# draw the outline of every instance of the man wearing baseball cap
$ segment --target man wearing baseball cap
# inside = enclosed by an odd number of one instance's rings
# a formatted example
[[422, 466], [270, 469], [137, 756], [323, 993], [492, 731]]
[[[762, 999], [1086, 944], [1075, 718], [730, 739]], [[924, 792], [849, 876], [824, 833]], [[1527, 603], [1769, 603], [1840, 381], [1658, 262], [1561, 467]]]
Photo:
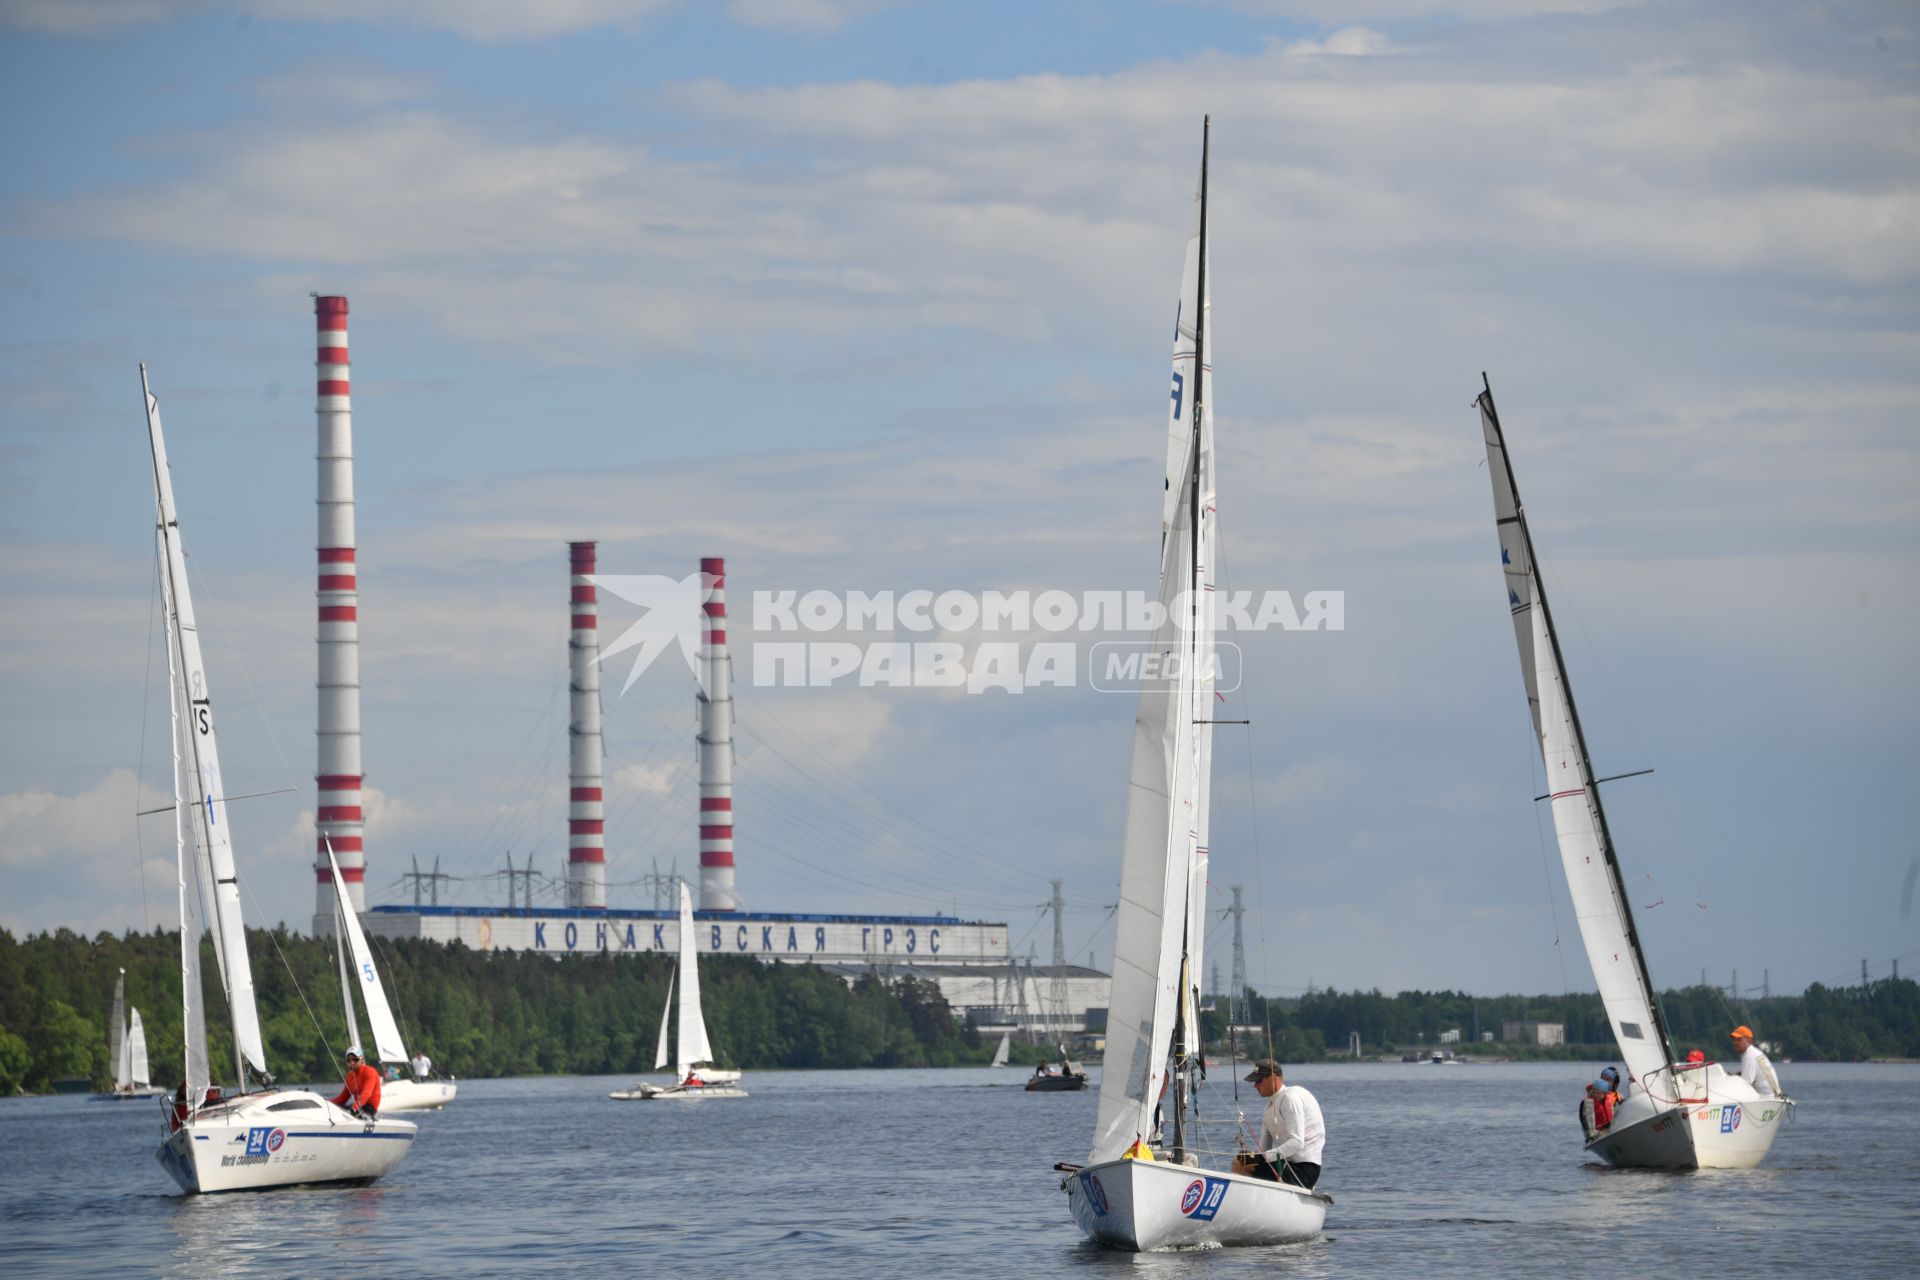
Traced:
[[1324, 1144], [1324, 1122], [1318, 1102], [1304, 1087], [1285, 1085], [1282, 1066], [1270, 1058], [1256, 1061], [1253, 1071], [1245, 1077], [1268, 1102], [1262, 1120], [1259, 1151], [1241, 1153], [1234, 1161], [1233, 1172], [1309, 1188], [1315, 1187], [1320, 1175]]
[[1753, 1042], [1753, 1034], [1749, 1027], [1742, 1025], [1730, 1032], [1733, 1046], [1741, 1058], [1740, 1075], [1761, 1098], [1782, 1097], [1779, 1082], [1768, 1057]]
[[345, 1056], [347, 1065], [343, 1090], [333, 1101], [336, 1106], [343, 1106], [352, 1114], [370, 1121], [376, 1118], [381, 1098], [381, 1085], [379, 1072], [364, 1062], [358, 1044], [350, 1047]]

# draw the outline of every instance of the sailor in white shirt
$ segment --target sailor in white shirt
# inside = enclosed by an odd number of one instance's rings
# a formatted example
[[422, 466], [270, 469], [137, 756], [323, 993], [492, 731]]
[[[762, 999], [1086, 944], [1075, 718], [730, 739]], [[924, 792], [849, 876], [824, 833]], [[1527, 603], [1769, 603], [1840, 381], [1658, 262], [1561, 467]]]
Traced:
[[1777, 1076], [1766, 1054], [1753, 1044], [1753, 1036], [1749, 1027], [1743, 1025], [1735, 1028], [1731, 1033], [1732, 1044], [1741, 1057], [1740, 1076], [1763, 1098], [1783, 1097]]
[[1281, 1064], [1271, 1059], [1259, 1060], [1246, 1080], [1254, 1084], [1260, 1095], [1268, 1099], [1261, 1126], [1260, 1150], [1236, 1157], [1233, 1171], [1312, 1189], [1320, 1176], [1325, 1137], [1323, 1116], [1317, 1100], [1304, 1087], [1285, 1085]]
[[424, 1051], [416, 1049], [415, 1054], [410, 1063], [411, 1069], [415, 1079], [424, 1081], [430, 1076], [432, 1064], [430, 1059]]

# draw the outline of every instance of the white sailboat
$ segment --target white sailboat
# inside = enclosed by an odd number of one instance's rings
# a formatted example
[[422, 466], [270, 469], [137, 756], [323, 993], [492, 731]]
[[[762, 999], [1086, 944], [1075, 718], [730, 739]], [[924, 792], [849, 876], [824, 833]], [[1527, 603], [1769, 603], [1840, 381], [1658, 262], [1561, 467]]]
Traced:
[[[167, 1132], [155, 1156], [186, 1192], [197, 1193], [316, 1183], [368, 1182], [392, 1169], [410, 1149], [416, 1126], [402, 1120], [361, 1121], [312, 1091], [254, 1087], [270, 1085], [251, 975], [207, 681], [187, 578], [158, 407], [140, 367], [154, 471], [158, 543], [162, 566], [172, 720], [185, 1060], [183, 1085], [166, 1112]], [[229, 1097], [212, 1087], [200, 966], [202, 933], [210, 931], [233, 1030], [237, 1091]]]
[[1543, 757], [1558, 845], [1586, 952], [1631, 1083], [1608, 1128], [1587, 1143], [1587, 1150], [1618, 1167], [1677, 1169], [1751, 1167], [1760, 1163], [1794, 1104], [1787, 1098], [1762, 1097], [1738, 1075], [1728, 1075], [1718, 1063], [1690, 1064], [1678, 1062], [1632, 915], [1595, 777], [1490, 388], [1484, 377], [1479, 398], [1505, 580], [1530, 710]]
[[110, 1101], [158, 1096], [165, 1091], [150, 1084], [147, 1044], [139, 1011], [128, 1007], [125, 1002], [125, 969], [118, 973], [109, 1024], [109, 1047], [115, 1073], [112, 1090], [93, 1095], [93, 1101]]
[[[341, 990], [346, 1028], [351, 1044], [361, 1044], [352, 992], [358, 985], [374, 1036], [377, 1060], [411, 1072], [411, 1063], [363, 930], [353, 909], [329, 841], [327, 850], [335, 888], [336, 950], [341, 972]], [[458, 1085], [450, 1080], [401, 1077], [382, 1081], [379, 1112], [438, 1110], [454, 1100]]]
[[[1199, 1049], [1195, 972], [1204, 929], [1213, 689], [1215, 656], [1209, 595], [1217, 548], [1207, 277], [1207, 150], [1204, 144], [1194, 232], [1189, 236], [1173, 358], [1173, 397], [1164, 506], [1160, 600], [1166, 614], [1151, 647], [1166, 677], [1145, 682], [1135, 726], [1105, 1059], [1092, 1151], [1085, 1166], [1061, 1165], [1071, 1210], [1079, 1226], [1096, 1241], [1135, 1250], [1276, 1244], [1308, 1239], [1320, 1233], [1331, 1198], [1321, 1192], [1204, 1167], [1185, 1122]], [[1133, 1158], [1157, 1142], [1155, 1111], [1166, 1087], [1174, 1132], [1148, 1158]]]
[[657, 1042], [655, 1070], [668, 1065], [668, 1014], [674, 1008], [673, 991], [676, 978], [679, 989], [677, 1032], [674, 1042], [674, 1081], [664, 1086], [641, 1082], [630, 1090], [614, 1091], [608, 1096], [617, 1100], [633, 1100], [748, 1097], [747, 1091], [737, 1085], [742, 1073], [738, 1070], [713, 1066], [713, 1055], [702, 1013], [691, 895], [684, 881], [679, 884], [678, 970], [670, 979]]
[[1010, 1056], [1010, 1032], [1004, 1032], [990, 1063], [991, 1067], [1003, 1067], [1009, 1064]]

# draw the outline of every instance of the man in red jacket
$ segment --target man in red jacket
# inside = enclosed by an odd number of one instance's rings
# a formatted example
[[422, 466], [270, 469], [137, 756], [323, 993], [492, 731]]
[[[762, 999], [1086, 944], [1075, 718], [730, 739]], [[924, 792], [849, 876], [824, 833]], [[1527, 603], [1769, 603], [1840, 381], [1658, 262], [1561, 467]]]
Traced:
[[381, 1098], [381, 1085], [379, 1073], [363, 1061], [358, 1046], [353, 1046], [346, 1053], [347, 1070], [343, 1090], [333, 1101], [336, 1106], [343, 1106], [352, 1114], [370, 1120], [375, 1119]]

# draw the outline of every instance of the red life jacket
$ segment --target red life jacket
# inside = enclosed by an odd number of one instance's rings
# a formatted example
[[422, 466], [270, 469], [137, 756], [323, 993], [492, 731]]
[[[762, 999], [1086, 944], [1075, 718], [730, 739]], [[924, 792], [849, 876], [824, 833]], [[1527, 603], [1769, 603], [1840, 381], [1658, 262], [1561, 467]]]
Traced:
[[1604, 1093], [1596, 1093], [1594, 1100], [1594, 1120], [1597, 1128], [1604, 1129], [1610, 1127], [1618, 1094], [1610, 1091]]

